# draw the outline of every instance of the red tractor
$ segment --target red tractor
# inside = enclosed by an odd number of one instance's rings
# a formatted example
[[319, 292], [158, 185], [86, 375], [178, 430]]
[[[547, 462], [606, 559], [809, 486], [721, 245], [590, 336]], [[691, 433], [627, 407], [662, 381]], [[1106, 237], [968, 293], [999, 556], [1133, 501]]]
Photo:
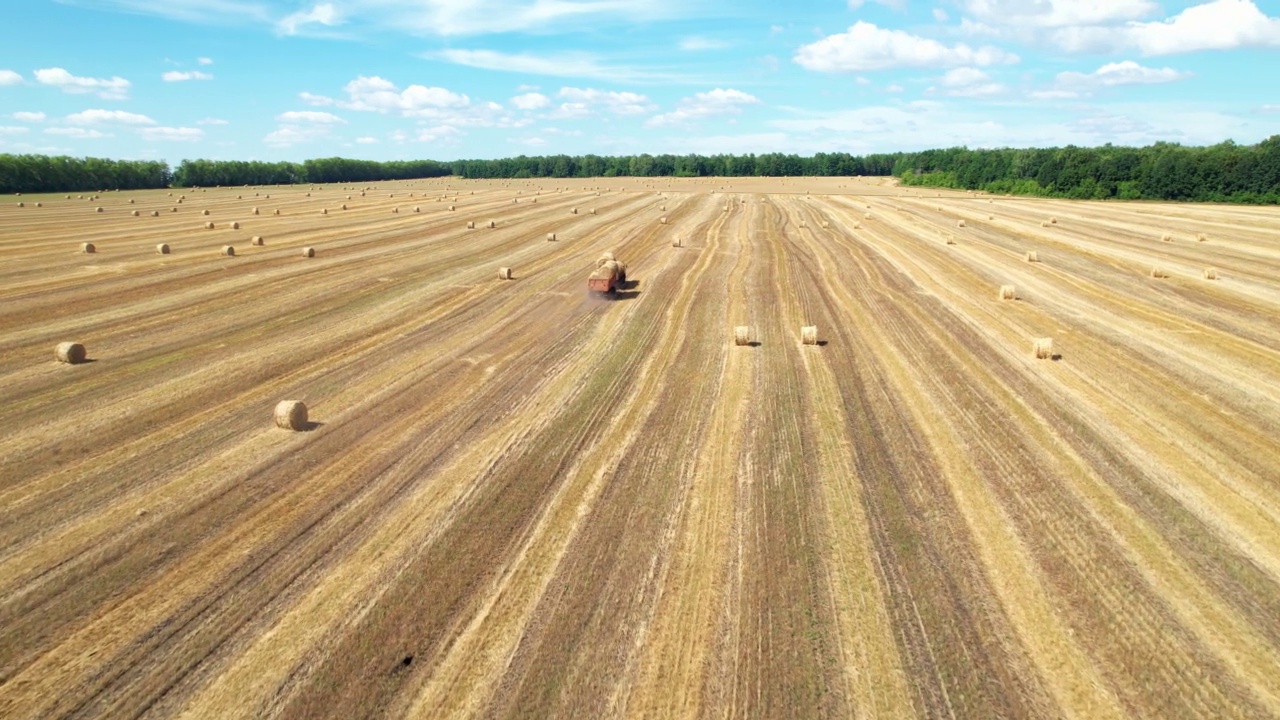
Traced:
[[611, 253], [607, 253], [599, 259], [596, 268], [588, 280], [588, 290], [600, 294], [614, 294], [620, 288], [625, 287], [626, 279], [626, 265], [616, 260]]

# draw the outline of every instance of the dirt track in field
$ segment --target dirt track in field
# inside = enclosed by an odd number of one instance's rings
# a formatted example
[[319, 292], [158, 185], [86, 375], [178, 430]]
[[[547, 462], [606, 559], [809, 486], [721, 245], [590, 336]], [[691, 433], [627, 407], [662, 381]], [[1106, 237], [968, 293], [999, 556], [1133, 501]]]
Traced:
[[[898, 188], [881, 178], [417, 182], [6, 197], [0, 207], [0, 717], [424, 717], [1079, 717], [1255, 718], [1280, 715], [1280, 209], [1219, 206], [1075, 203]], [[611, 300], [589, 296], [584, 281], [606, 250], [626, 263], [633, 285]], [[302, 433], [274, 428], [271, 409], [283, 398], [306, 401], [314, 425]], [[68, 339], [86, 344], [91, 363], [57, 364], [52, 348]], [[751, 325], [759, 344], [733, 346], [735, 325]], [[1037, 337], [1053, 338], [1054, 359], [1031, 356]], [[818, 325], [820, 346], [800, 345], [800, 325]]]

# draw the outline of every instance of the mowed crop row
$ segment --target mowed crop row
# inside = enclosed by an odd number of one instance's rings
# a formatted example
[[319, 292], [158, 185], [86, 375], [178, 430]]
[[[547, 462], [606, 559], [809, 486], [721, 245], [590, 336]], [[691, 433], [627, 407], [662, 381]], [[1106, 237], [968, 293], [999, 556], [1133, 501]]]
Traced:
[[[0, 717], [1229, 717], [1280, 716], [1280, 212], [1272, 208], [1063, 202], [902, 189], [880, 179], [615, 179], [606, 178], [197, 189], [6, 198], [0, 217]], [[610, 300], [588, 295], [585, 281], [605, 251], [626, 264], [629, 284]], [[271, 410], [283, 399], [305, 401], [312, 422], [300, 433], [274, 427]], [[89, 362], [58, 363], [53, 349], [67, 340], [85, 344]], [[734, 327], [749, 326], [755, 343], [735, 345]], [[818, 344], [802, 344], [801, 326], [817, 326]], [[1053, 340], [1048, 359], [1033, 354], [1036, 339]]]

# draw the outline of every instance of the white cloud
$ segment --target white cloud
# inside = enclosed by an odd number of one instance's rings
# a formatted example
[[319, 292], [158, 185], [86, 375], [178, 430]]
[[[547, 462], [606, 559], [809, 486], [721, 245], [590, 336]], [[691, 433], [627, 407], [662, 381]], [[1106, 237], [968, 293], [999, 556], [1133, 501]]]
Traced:
[[950, 19], [948, 14], [943, 8], [933, 8], [932, 14], [936, 22], [943, 23], [947, 22]]
[[900, 93], [904, 92], [904, 88], [900, 85], [896, 84], [891, 84], [885, 88], [885, 91], [891, 93]]
[[0, 126], [0, 136], [4, 136], [24, 134], [28, 133], [30, 129], [26, 127], [18, 126]]
[[408, 117], [430, 116], [430, 111], [451, 108], [462, 108], [471, 104], [468, 96], [450, 91], [444, 88], [419, 85], [410, 85], [402, 91], [393, 83], [380, 77], [360, 76], [343, 87], [349, 100], [336, 102], [341, 107], [353, 110], [400, 114]]
[[47, 116], [42, 112], [20, 112], [22, 111], [11, 114], [13, 118], [18, 121], [35, 123], [44, 121]]
[[679, 77], [671, 73], [652, 71], [630, 67], [605, 64], [597, 55], [581, 52], [567, 52], [544, 55], [537, 55], [529, 53], [509, 53], [487, 50], [447, 49], [426, 56], [433, 59], [441, 59], [456, 64], [488, 70], [514, 72], [530, 75], [600, 79], [614, 81], [669, 81]]
[[8, 86], [23, 84], [23, 77], [18, 73], [14, 71], [6, 69], [0, 69], [0, 86]]
[[321, 25], [327, 27], [337, 26], [344, 22], [337, 8], [331, 3], [315, 4], [310, 10], [292, 13], [281, 20], [276, 24], [277, 31], [285, 35], [293, 35], [298, 34], [300, 28], [310, 25]]
[[528, 92], [511, 98], [511, 104], [519, 109], [528, 111], [541, 109], [547, 107], [550, 103], [550, 99], [546, 96], [540, 93], [534, 92]]
[[72, 125], [92, 125], [108, 123], [113, 124], [138, 125], [154, 125], [155, 121], [147, 116], [118, 110], [90, 109], [81, 112], [72, 114], [66, 117], [66, 122]]
[[344, 4], [351, 7], [350, 17], [363, 19], [384, 28], [393, 28], [411, 34], [430, 37], [496, 34], [545, 30], [560, 33], [581, 29], [597, 30], [606, 25], [630, 25], [675, 17], [690, 13], [688, 3], [671, 0], [468, 0], [464, 2], [444, 0], [428, 0], [424, 2], [389, 2], [385, 0], [349, 0]]
[[150, 141], [198, 141], [204, 137], [204, 131], [197, 128], [179, 127], [149, 127], [139, 129], [138, 134], [144, 139]]
[[541, 87], [537, 85], [525, 84], [521, 84], [516, 88], [516, 92], [521, 93], [538, 91], [541, 90]]
[[1108, 86], [1167, 83], [1187, 78], [1191, 74], [1167, 67], [1158, 69], [1145, 67], [1133, 61], [1105, 64], [1092, 73], [1064, 72], [1058, 74], [1055, 79], [1060, 86], [1073, 87]]
[[1206, 50], [1228, 50], [1245, 47], [1280, 47], [1280, 18], [1267, 17], [1252, 0], [1214, 0], [1207, 3], [1191, 7], [1162, 22], [1131, 23], [1122, 30], [1123, 44], [1128, 47], [1135, 47], [1145, 56], [1165, 55]]
[[680, 41], [679, 46], [681, 50], [690, 51], [702, 51], [728, 48], [731, 45], [726, 40], [696, 36], [687, 36]]
[[425, 142], [430, 143], [452, 141], [461, 135], [461, 131], [454, 127], [445, 125], [439, 126], [418, 129], [416, 136], [412, 139], [419, 142]]
[[589, 88], [563, 87], [557, 94], [558, 98], [566, 101], [561, 107], [570, 106], [586, 114], [594, 112], [597, 108], [601, 111], [617, 115], [633, 115], [646, 113], [653, 110], [654, 106], [647, 96], [631, 92], [605, 91]]
[[39, 83], [61, 88], [64, 92], [72, 94], [84, 94], [93, 93], [104, 99], [119, 100], [127, 98], [128, 92], [131, 85], [129, 81], [119, 77], [104, 79], [74, 76], [63, 68], [49, 68], [36, 70], [34, 74]]
[[525, 145], [531, 147], [542, 147], [548, 144], [548, 141], [540, 137], [530, 137], [526, 138], [511, 139], [510, 142], [517, 144]]
[[968, 65], [986, 66], [1019, 62], [1017, 56], [991, 46], [975, 48], [962, 44], [947, 46], [935, 40], [912, 35], [900, 30], [885, 29], [860, 20], [843, 33], [834, 34], [800, 47], [793, 59], [797, 63], [809, 70], [828, 72], [879, 70], [903, 67], [928, 67]]
[[289, 111], [276, 116], [276, 120], [283, 123], [307, 123], [330, 124], [346, 124], [345, 120], [331, 113], [315, 111]]
[[214, 61], [210, 58], [206, 57], [201, 57], [197, 59], [197, 63], [202, 66], [207, 66], [212, 65]]
[[380, 141], [373, 137], [364, 136], [366, 137], [357, 137], [355, 141], [358, 144], [376, 144]]
[[1280, 113], [1280, 104], [1264, 104], [1258, 108], [1258, 112], [1265, 114]]
[[938, 81], [945, 89], [945, 94], [958, 97], [987, 97], [1003, 93], [1006, 89], [1003, 85], [993, 82], [989, 74], [979, 69], [968, 67], [961, 67], [949, 71]]
[[268, 145], [279, 147], [286, 147], [304, 143], [312, 142], [330, 137], [331, 131], [331, 126], [327, 124], [295, 125], [288, 124], [281, 126], [263, 138], [263, 142]]
[[162, 74], [162, 79], [166, 82], [179, 82], [193, 80], [213, 80], [213, 75], [199, 71], [182, 72], [180, 71], [169, 71]]
[[313, 94], [305, 91], [298, 94], [300, 98], [309, 105], [322, 107], [335, 105], [336, 101], [334, 99], [324, 96]]
[[[889, 7], [900, 10], [905, 8], [907, 4], [906, 0], [870, 0], [870, 1]], [[869, 0], [848, 0], [848, 8], [855, 10], [860, 9]]]
[[997, 26], [1015, 26], [1021, 28], [1042, 28], [1098, 25], [1147, 17], [1159, 10], [1159, 6], [1151, 0], [1036, 0], [1032, 2], [1025, 0], [963, 0], [962, 5], [963, 9], [982, 23]]
[[229, 121], [222, 119], [209, 117], [196, 122], [197, 125], [212, 126], [228, 125]]
[[1048, 100], [1075, 99], [1079, 97], [1079, 93], [1075, 91], [1061, 90], [1044, 90], [1040, 91], [1033, 91], [1029, 94], [1033, 99]]
[[74, 127], [54, 127], [45, 129], [44, 133], [54, 135], [80, 139], [94, 139], [112, 137], [112, 135], [104, 133], [95, 129], [89, 129]]
[[681, 99], [674, 111], [654, 116], [644, 124], [650, 127], [679, 125], [713, 116], [741, 113], [743, 106], [760, 103], [759, 98], [735, 89], [717, 89]]

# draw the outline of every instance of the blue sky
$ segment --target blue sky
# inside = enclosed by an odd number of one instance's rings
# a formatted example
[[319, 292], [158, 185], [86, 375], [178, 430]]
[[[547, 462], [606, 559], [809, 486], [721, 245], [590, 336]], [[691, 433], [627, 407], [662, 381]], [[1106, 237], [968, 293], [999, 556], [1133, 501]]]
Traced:
[[1121, 144], [1255, 142], [1280, 131], [1280, 2], [1273, 0], [932, 0], [835, 0], [828, 2], [744, 0], [22, 0], [8, 6], [0, 30], [0, 153], [47, 153], [121, 158], [298, 160], [336, 155], [380, 160], [484, 158], [553, 153], [884, 152], [964, 145], [978, 147]]

